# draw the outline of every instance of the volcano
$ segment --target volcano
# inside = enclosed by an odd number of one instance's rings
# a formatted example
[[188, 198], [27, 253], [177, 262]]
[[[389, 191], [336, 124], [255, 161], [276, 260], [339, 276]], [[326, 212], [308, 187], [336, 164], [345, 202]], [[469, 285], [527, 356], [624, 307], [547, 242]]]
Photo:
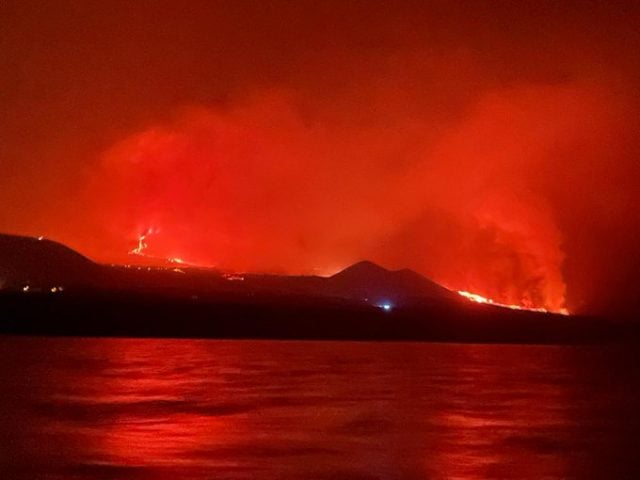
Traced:
[[407, 269], [392, 271], [386, 269], [370, 261], [361, 261], [343, 270], [329, 278], [329, 283], [337, 296], [345, 296], [356, 299], [369, 299], [374, 302], [387, 301], [398, 303], [409, 302], [417, 298], [426, 299], [450, 299], [455, 298], [455, 294], [449, 290], [428, 279], [414, 271]]

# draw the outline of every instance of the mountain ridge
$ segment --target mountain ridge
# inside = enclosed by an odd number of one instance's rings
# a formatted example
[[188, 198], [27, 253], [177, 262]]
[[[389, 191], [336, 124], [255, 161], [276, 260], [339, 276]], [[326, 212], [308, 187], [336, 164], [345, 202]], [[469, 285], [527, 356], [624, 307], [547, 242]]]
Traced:
[[363, 303], [375, 304], [383, 301], [396, 303], [405, 302], [418, 298], [434, 300], [451, 299], [455, 294], [411, 269], [389, 270], [369, 260], [360, 261], [329, 277], [294, 275], [280, 275], [251, 273], [234, 275], [225, 274], [220, 271], [185, 267], [165, 266], [149, 267], [99, 264], [61, 243], [48, 239], [4, 234], [0, 234], [0, 286], [17, 289], [29, 286], [38, 289], [46, 290], [54, 286], [133, 290], [169, 289], [173, 292], [182, 291], [199, 293], [237, 291], [341, 298]]

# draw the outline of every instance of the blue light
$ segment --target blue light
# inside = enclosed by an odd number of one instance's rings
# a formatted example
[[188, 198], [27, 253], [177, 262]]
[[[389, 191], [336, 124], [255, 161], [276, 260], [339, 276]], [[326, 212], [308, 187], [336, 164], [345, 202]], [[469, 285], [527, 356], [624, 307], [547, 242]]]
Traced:
[[383, 302], [383, 303], [378, 304], [378, 307], [387, 312], [392, 310], [393, 306], [391, 303], [387, 302]]

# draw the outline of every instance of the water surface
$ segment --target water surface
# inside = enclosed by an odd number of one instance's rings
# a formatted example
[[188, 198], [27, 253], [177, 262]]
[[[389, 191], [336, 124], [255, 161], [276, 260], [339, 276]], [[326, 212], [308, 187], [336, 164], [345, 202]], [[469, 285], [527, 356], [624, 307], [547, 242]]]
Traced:
[[375, 343], [100, 339], [56, 339], [0, 337], [0, 479], [170, 479], [497, 479], [640, 478], [637, 456], [640, 452], [640, 375], [632, 347], [573, 347]]

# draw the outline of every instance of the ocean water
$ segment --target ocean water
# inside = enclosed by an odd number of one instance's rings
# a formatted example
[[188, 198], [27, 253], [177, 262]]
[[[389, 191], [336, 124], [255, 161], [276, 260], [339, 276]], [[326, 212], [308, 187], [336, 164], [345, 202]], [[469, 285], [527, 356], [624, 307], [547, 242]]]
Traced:
[[0, 479], [13, 479], [146, 479], [507, 479], [640, 479], [640, 372], [634, 347], [589, 347], [382, 343], [103, 339], [59, 339], [0, 337]]

